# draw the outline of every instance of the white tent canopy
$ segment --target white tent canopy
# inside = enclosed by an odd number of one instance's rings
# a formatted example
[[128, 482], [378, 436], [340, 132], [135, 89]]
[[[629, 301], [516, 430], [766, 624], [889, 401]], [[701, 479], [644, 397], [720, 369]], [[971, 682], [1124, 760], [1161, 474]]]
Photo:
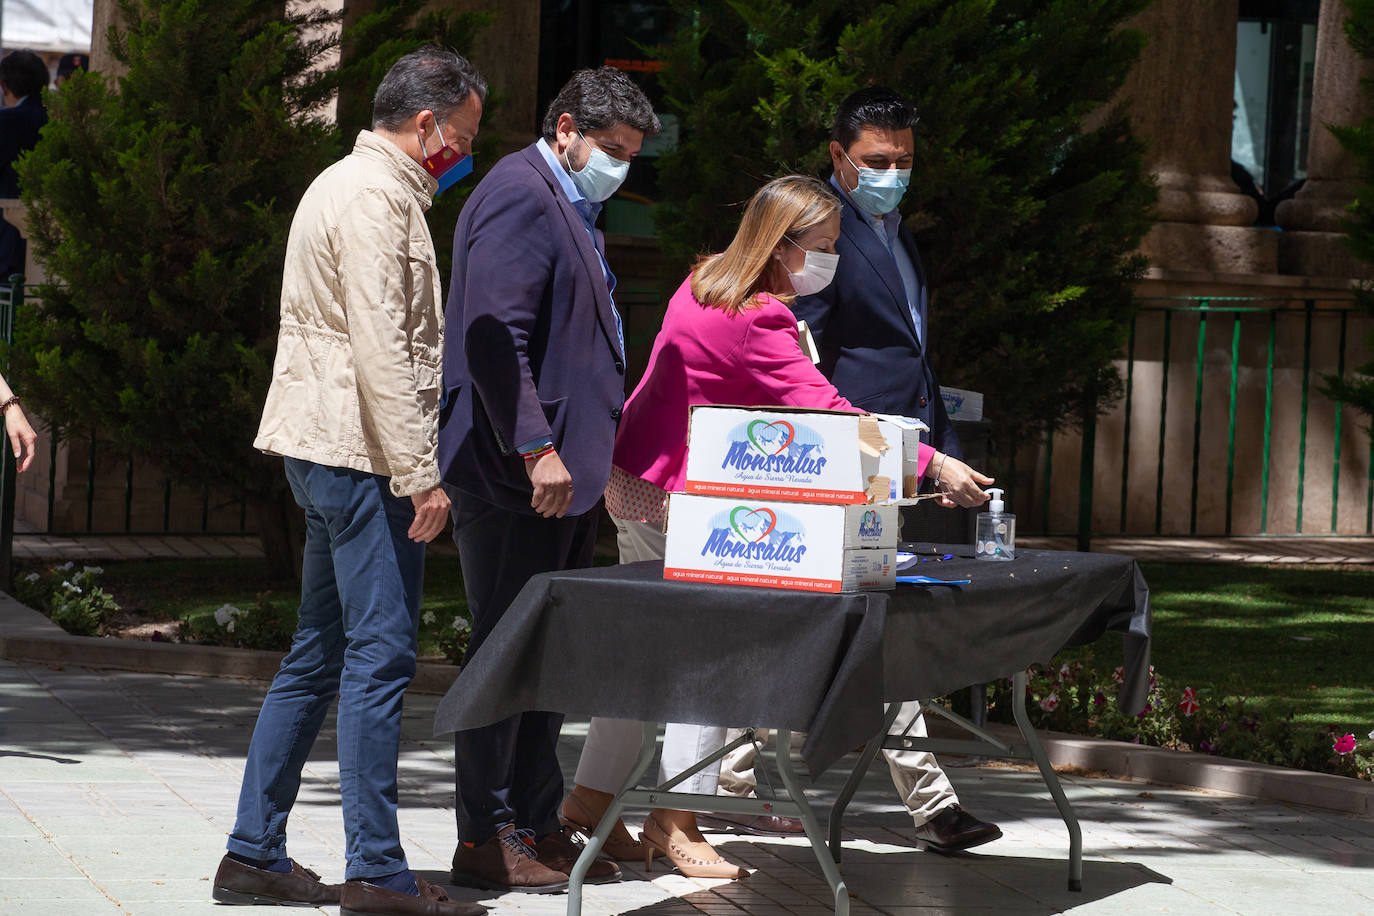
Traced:
[[8, 49], [28, 48], [37, 51], [90, 53], [94, 0], [0, 0], [0, 26], [3, 30], [3, 48]]

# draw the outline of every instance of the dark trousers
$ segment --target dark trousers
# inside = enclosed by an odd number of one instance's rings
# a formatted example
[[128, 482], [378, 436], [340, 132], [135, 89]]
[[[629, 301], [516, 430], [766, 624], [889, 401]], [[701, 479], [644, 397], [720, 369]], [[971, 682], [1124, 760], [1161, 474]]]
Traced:
[[[558, 811], [563, 795], [563, 776], [557, 756], [557, 743], [563, 714], [536, 711], [519, 714], [495, 724], [456, 733], [456, 809], [459, 840], [480, 845], [508, 824], [533, 830], [540, 837], [558, 828]], [[475, 656], [519, 591], [537, 573], [589, 567], [592, 562], [600, 504], [584, 515], [550, 519], [510, 512], [450, 488], [455, 535], [473, 624], [465, 662]]]

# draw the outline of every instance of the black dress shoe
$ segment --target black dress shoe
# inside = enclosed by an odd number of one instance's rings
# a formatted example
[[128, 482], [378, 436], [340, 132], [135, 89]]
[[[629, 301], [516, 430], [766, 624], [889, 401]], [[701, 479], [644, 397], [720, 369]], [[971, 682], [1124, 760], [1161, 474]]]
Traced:
[[702, 828], [726, 832], [764, 836], [791, 836], [804, 835], [805, 829], [801, 819], [774, 815], [741, 815], [720, 813], [698, 815], [698, 823]]
[[279, 873], [247, 865], [226, 855], [221, 861], [212, 886], [212, 899], [224, 904], [239, 905], [267, 905], [314, 906], [339, 904], [341, 889], [339, 885], [328, 885], [321, 882], [319, 875], [290, 859], [291, 872]]
[[972, 848], [1000, 838], [1003, 834], [997, 825], [980, 820], [956, 803], [944, 808], [925, 824], [916, 828], [916, 839], [937, 852], [952, 852]]

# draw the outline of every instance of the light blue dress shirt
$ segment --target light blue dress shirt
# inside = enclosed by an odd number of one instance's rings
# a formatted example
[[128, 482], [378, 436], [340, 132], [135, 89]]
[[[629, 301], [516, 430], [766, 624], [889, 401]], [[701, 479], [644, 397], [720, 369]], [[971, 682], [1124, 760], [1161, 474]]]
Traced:
[[617, 282], [596, 239], [594, 224], [602, 208], [602, 203], [589, 201], [577, 188], [567, 171], [545, 139], [541, 137], [537, 142], [537, 147], [547, 163], [568, 200], [581, 216], [594, 248], [597, 253], [608, 289], [612, 296], [612, 311], [615, 316], [620, 355], [624, 358], [624, 346], [623, 323], [614, 302], [613, 293]]
[[893, 258], [903, 284], [908, 306], [916, 332], [918, 344], [924, 345], [924, 330], [925, 316], [918, 304], [919, 281], [915, 267], [905, 247], [899, 242], [900, 212], [895, 208], [887, 214], [874, 217], [853, 203], [847, 192], [832, 173], [830, 182], [850, 203], [863, 221], [870, 227]]

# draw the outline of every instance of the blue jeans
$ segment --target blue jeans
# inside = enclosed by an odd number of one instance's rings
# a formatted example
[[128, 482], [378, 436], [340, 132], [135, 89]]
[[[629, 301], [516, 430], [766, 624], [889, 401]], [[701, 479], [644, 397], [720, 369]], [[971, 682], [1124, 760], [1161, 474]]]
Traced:
[[397, 822], [397, 767], [403, 695], [415, 672], [418, 622], [425, 549], [405, 536], [414, 516], [412, 500], [391, 495], [388, 478], [286, 458], [286, 477], [307, 518], [299, 621], [292, 645], [266, 696], [250, 744], [234, 829], [226, 845], [230, 852], [258, 860], [273, 860], [285, 857], [286, 823], [300, 785], [302, 768], [329, 709], [338, 696], [337, 741], [346, 846], [346, 879], [380, 877], [407, 869]]

